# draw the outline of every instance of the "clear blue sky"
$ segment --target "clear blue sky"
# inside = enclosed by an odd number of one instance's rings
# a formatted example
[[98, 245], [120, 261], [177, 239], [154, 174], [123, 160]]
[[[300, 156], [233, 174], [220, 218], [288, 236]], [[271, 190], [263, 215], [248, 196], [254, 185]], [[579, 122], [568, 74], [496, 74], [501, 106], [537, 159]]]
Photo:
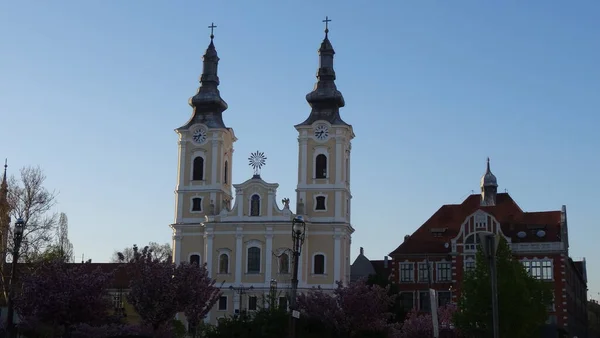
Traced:
[[220, 58], [221, 94], [230, 105], [223, 118], [238, 136], [233, 168], [234, 181], [241, 182], [253, 175], [245, 160], [251, 151], [265, 151], [268, 159], [262, 178], [280, 184], [278, 198], [295, 197], [297, 142], [293, 125], [304, 120], [310, 110], [303, 96], [314, 87], [318, 48], [323, 36], [323, 17], [332, 17], [330, 37], [336, 51], [337, 84], [347, 100], [341, 116], [354, 126], [356, 137], [353, 144], [353, 259], [362, 245], [370, 259], [383, 258], [444, 203], [458, 203], [478, 185], [489, 155], [502, 192], [506, 188], [525, 211], [558, 210], [563, 203], [568, 206], [572, 257], [588, 257], [591, 297], [600, 298], [597, 251], [600, 228], [597, 218], [600, 163], [599, 157], [600, 49], [598, 44], [600, 5], [597, 1], [504, 1], [500, 2], [460, 1], [217, 1], [63, 1], [4, 1], [0, 6], [0, 140], [2, 157], [8, 157], [11, 173], [26, 165], [40, 165], [47, 172], [47, 186], [60, 192], [57, 211], [67, 212], [76, 253], [98, 262], [108, 260], [113, 250], [130, 245], [170, 241], [177, 167], [177, 136], [172, 130], [186, 122], [192, 112], [186, 101], [195, 93], [201, 69], [201, 57], [209, 42], [208, 24], [216, 22], [215, 42]]

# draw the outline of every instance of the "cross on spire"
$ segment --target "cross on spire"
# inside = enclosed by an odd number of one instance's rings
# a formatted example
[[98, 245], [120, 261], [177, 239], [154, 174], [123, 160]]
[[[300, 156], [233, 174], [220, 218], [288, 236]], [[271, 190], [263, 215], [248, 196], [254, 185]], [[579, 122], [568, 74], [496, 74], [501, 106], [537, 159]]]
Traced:
[[332, 20], [329, 19], [327, 15], [326, 18], [326, 19], [321, 22], [324, 22], [325, 24], [325, 31], [326, 35], [327, 35], [329, 31], [328, 27], [328, 23], [332, 21]]
[[212, 22], [210, 26], [207, 27], [211, 29], [211, 36], [210, 34], [211, 41], [214, 37], [214, 28], [218, 27], [215, 24], [214, 26], [214, 21], [213, 24]]

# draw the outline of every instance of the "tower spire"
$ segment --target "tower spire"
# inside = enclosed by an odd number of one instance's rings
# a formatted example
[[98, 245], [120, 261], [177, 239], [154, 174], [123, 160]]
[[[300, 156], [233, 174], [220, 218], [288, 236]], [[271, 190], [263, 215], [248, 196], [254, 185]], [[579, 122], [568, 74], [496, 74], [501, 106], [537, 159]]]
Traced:
[[299, 125], [309, 125], [318, 120], [325, 120], [332, 124], [339, 124], [346, 125], [339, 115], [339, 108], [344, 107], [345, 103], [343, 96], [337, 88], [335, 83], [336, 77], [333, 62], [335, 52], [328, 37], [329, 29], [329, 24], [332, 20], [327, 17], [323, 21], [325, 24], [325, 36], [318, 51], [319, 57], [319, 68], [316, 76], [317, 80], [313, 90], [306, 95], [306, 99], [312, 109], [311, 113], [308, 119]]
[[0, 185], [0, 189], [2, 197], [3, 198], [7, 197], [8, 190], [7, 177], [7, 159], [5, 159], [4, 170], [3, 177], [2, 181]]
[[491, 172], [490, 165], [490, 159], [488, 156], [487, 161], [486, 173], [482, 176], [480, 184], [481, 192], [481, 206], [491, 206], [496, 205], [497, 189], [498, 185], [496, 176]]
[[222, 118], [222, 112], [228, 108], [227, 104], [221, 97], [218, 88], [220, 83], [218, 75], [218, 66], [219, 58], [214, 43], [214, 30], [217, 26], [213, 22], [209, 27], [211, 32], [209, 45], [203, 57], [203, 70], [200, 79], [200, 86], [196, 94], [188, 100], [190, 105], [193, 109], [193, 116], [182, 128], [188, 127], [195, 123], [202, 123], [213, 128], [226, 128]]

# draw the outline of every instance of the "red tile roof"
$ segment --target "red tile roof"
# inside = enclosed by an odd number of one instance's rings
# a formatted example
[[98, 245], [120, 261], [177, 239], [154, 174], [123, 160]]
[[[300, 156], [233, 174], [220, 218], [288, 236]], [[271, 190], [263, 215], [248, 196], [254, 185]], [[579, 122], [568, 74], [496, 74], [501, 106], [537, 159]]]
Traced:
[[[446, 248], [445, 244], [458, 235], [461, 226], [469, 215], [481, 210], [494, 216], [501, 225], [502, 232], [514, 242], [525, 241], [529, 242], [552, 241], [558, 241], [560, 237], [561, 211], [529, 212], [524, 212], [507, 193], [497, 193], [496, 206], [480, 206], [481, 195], [477, 194], [470, 195], [460, 204], [444, 205], [435, 213], [396, 249], [389, 256], [409, 254], [443, 254], [451, 252], [451, 248]], [[517, 237], [517, 233], [521, 231], [529, 232], [538, 230], [543, 227], [547, 235], [542, 238], [535, 236], [528, 236], [524, 241]], [[431, 231], [443, 232], [439, 237], [434, 237]]]

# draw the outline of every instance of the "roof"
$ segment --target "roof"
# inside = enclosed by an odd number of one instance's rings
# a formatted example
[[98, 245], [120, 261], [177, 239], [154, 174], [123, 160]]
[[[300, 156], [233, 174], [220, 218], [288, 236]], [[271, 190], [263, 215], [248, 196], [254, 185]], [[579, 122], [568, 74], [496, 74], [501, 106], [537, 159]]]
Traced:
[[[524, 212], [508, 193], [498, 193], [496, 199], [496, 206], [481, 206], [481, 195], [477, 194], [470, 195], [460, 204], [454, 204], [444, 205], [438, 210], [422, 225], [390, 254], [392, 256], [404, 254], [417, 254], [421, 253], [436, 254], [448, 254], [452, 248], [446, 248], [444, 244], [449, 242], [459, 234], [461, 226], [470, 215], [474, 214], [477, 210], [481, 210], [493, 216], [501, 225], [501, 229], [506, 236], [510, 237], [513, 243], [524, 242], [532, 242], [555, 241], [560, 240], [561, 211]], [[536, 236], [528, 236], [524, 239], [519, 238], [516, 234], [522, 231], [528, 232], [537, 231], [542, 229], [547, 233], [543, 238]], [[434, 236], [435, 231], [438, 235]]]
[[375, 274], [376, 272], [371, 262], [364, 254], [364, 250], [361, 246], [360, 253], [352, 264], [351, 267], [351, 280], [353, 280]]

